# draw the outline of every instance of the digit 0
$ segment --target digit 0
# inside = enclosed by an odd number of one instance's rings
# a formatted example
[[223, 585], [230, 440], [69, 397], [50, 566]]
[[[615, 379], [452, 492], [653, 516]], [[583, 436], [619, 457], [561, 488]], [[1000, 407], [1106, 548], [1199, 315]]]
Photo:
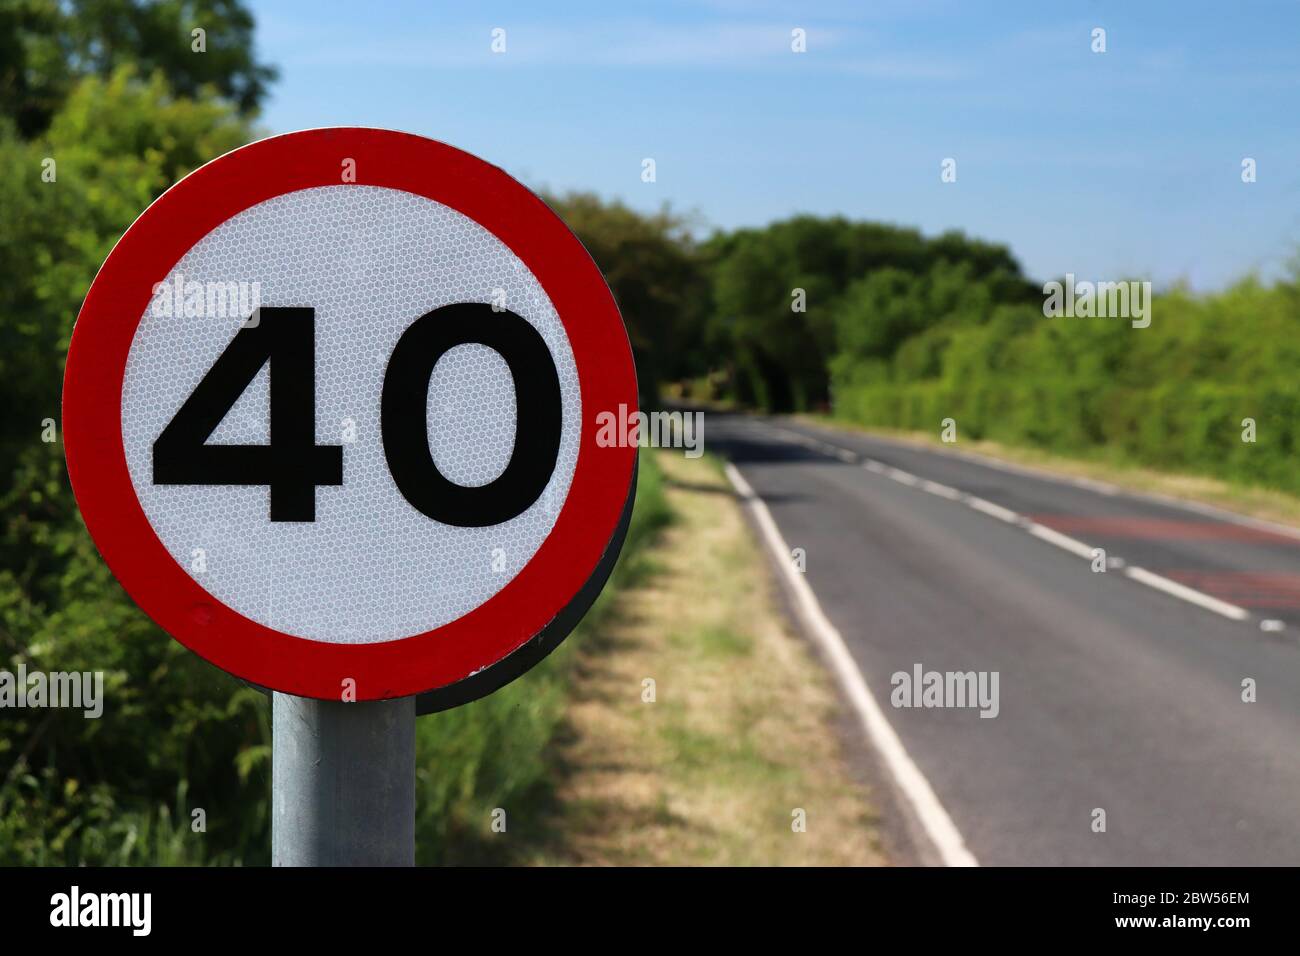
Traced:
[[[456, 303], [433, 310], [416, 321], [401, 336], [386, 368], [381, 399], [381, 433], [386, 459], [398, 489], [411, 505], [433, 520], [462, 527], [483, 527], [511, 520], [531, 506], [543, 492], [555, 468], [560, 446], [562, 415], [560, 382], [550, 351], [539, 332], [521, 316], [480, 303]], [[463, 486], [446, 479], [433, 461], [428, 442], [427, 397], [430, 379], [438, 360], [455, 346], [478, 343], [495, 350], [505, 360], [514, 380], [516, 415], [515, 442], [509, 462], [500, 476], [482, 486]]]

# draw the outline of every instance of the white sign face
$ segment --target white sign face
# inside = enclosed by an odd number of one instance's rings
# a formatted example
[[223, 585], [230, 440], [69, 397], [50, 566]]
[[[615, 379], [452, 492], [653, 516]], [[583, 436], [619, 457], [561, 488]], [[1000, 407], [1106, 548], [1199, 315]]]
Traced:
[[[575, 470], [582, 409], [576, 368], [567, 336], [550, 300], [526, 265], [484, 227], [444, 205], [394, 189], [334, 185], [295, 192], [260, 203], [220, 225], [189, 250], [154, 295], [134, 334], [123, 387], [122, 430], [131, 480], [151, 525], [174, 560], [189, 566], [197, 548], [203, 551], [202, 586], [226, 606], [269, 628], [319, 641], [347, 643], [390, 641], [431, 630], [462, 616], [499, 592], [532, 557], [553, 526]], [[560, 449], [553, 475], [539, 499], [516, 518], [487, 528], [459, 527], [432, 521], [405, 500], [390, 474], [380, 436], [380, 395], [388, 360], [412, 319], [454, 302], [499, 303], [525, 319], [542, 334], [558, 372], [563, 405]], [[209, 316], [206, 290], [244, 282], [263, 306], [310, 306], [315, 312], [315, 434], [319, 443], [342, 445], [344, 484], [317, 488], [314, 522], [269, 522], [266, 486], [160, 485], [153, 483], [153, 444], [237, 333], [248, 314]], [[515, 437], [515, 388], [502, 356], [481, 343], [456, 345], [435, 364], [427, 396], [428, 441], [437, 469], [457, 484], [480, 487], [500, 475], [510, 459]], [[251, 446], [269, 444], [269, 385], [275, 365], [265, 364], [206, 443]]]
[[260, 686], [306, 696], [366, 700], [421, 694], [423, 711], [470, 701], [520, 675], [559, 643], [594, 600], [617, 558], [634, 494], [636, 447], [598, 440], [600, 416], [636, 409], [636, 380], [626, 333], [604, 280], [579, 242], [542, 202], [498, 169], [435, 141], [380, 129], [311, 130], [261, 141], [216, 159], [166, 192], [133, 224], [96, 277], [74, 330], [65, 377], [65, 435], [70, 477], [88, 527], [113, 571], [140, 605], [170, 634], [215, 664]]

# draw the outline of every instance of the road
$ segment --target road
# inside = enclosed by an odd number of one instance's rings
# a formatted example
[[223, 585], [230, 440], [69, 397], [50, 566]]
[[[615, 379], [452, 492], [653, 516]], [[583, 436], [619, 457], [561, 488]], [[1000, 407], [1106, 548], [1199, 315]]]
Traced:
[[[709, 412], [707, 447], [729, 459], [769, 513], [789, 549], [804, 549], [804, 578], [885, 718], [980, 865], [1300, 865], [1300, 537], [1275, 528], [1126, 493], [1095, 483], [1054, 479], [910, 444], [797, 422]], [[922, 670], [999, 673], [997, 717], [985, 718], [973, 707], [892, 707], [892, 674]], [[1094, 572], [1093, 547], [1106, 549], [1108, 571]], [[1255, 681], [1256, 701], [1242, 701], [1245, 680]], [[1093, 832], [1098, 809], [1105, 811], [1105, 832]]]

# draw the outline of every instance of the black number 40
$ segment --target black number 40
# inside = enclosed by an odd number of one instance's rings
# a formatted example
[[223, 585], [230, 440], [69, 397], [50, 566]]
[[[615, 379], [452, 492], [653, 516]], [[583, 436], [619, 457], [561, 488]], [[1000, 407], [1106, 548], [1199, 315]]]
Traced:
[[[435, 521], [462, 527], [481, 527], [502, 523], [522, 513], [538, 499], [552, 476], [560, 446], [562, 411], [558, 372], [540, 332], [519, 315], [476, 302], [442, 306], [420, 317], [400, 337], [385, 370], [380, 403], [380, 428], [386, 461], [398, 490], [413, 507]], [[315, 311], [308, 307], [262, 307], [257, 325], [242, 327], [153, 444], [153, 482], [160, 485], [216, 485], [269, 486], [271, 521], [314, 522], [317, 486], [343, 484], [343, 446], [315, 444]], [[429, 448], [427, 411], [429, 381], [439, 359], [455, 346], [474, 343], [490, 347], [504, 359], [514, 379], [517, 429], [511, 457], [504, 471], [488, 484], [467, 487], [448, 480], [438, 469]], [[208, 439], [262, 367], [270, 362], [270, 444], [260, 445], [207, 444]]]

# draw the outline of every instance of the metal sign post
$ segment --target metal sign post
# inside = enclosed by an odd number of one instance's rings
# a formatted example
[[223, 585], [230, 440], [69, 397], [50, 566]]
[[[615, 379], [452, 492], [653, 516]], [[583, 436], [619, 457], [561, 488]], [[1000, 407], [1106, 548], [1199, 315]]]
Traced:
[[415, 788], [415, 699], [410, 697], [389, 701], [354, 702], [322, 701], [275, 693], [273, 699], [272, 806], [272, 863], [276, 866], [410, 866], [414, 864]]

